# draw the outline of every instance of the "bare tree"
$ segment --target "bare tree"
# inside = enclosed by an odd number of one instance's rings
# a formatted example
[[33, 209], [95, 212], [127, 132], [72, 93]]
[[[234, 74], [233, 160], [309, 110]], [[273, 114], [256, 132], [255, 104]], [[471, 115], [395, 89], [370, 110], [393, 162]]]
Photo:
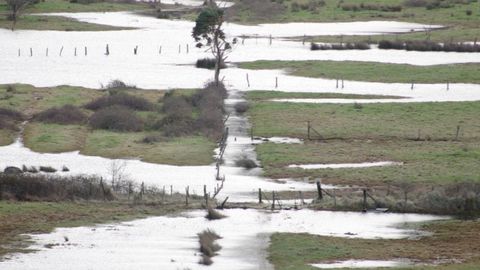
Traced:
[[127, 165], [126, 161], [114, 160], [112, 160], [110, 164], [109, 171], [109, 172], [111, 179], [111, 184], [112, 188], [114, 191], [119, 189], [121, 182], [127, 178], [125, 171]]
[[12, 21], [12, 32], [15, 28], [16, 24], [19, 17], [23, 11], [29, 4], [33, 2], [32, 0], [6, 0], [6, 2], [9, 13], [7, 13], [7, 19]]

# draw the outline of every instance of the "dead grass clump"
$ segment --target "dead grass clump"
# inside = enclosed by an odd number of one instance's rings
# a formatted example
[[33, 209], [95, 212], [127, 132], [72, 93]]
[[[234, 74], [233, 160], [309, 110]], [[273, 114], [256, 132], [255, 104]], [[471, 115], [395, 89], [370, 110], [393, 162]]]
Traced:
[[34, 120], [46, 123], [62, 124], [66, 125], [67, 124], [80, 124], [84, 123], [87, 119], [87, 115], [78, 108], [72, 105], [65, 105], [61, 107], [54, 107], [46, 110], [39, 113], [34, 116]]
[[200, 251], [202, 254], [202, 258], [199, 263], [207, 265], [210, 265], [214, 262], [210, 259], [215, 256], [217, 252], [221, 249], [220, 245], [216, 243], [216, 240], [221, 239], [221, 238], [218, 234], [211, 230], [206, 230], [198, 234], [200, 247]]
[[142, 131], [144, 126], [143, 120], [135, 114], [135, 112], [126, 107], [120, 106], [114, 106], [99, 110], [91, 116], [89, 120], [89, 124], [92, 128], [96, 129], [100, 129], [122, 131], [134, 131], [132, 132]]
[[368, 50], [370, 49], [370, 45], [368, 43], [364, 42], [345, 43], [337, 44], [321, 44], [313, 43], [312, 41], [310, 48], [312, 51], [319, 50]]
[[209, 220], [217, 220], [225, 218], [226, 216], [222, 214], [218, 211], [214, 209], [210, 206], [207, 209], [207, 215], [204, 217], [207, 218]]

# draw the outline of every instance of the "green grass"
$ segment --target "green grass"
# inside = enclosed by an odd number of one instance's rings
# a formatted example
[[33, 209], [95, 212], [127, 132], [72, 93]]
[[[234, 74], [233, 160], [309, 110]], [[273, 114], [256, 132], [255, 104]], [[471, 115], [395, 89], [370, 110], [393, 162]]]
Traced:
[[[446, 184], [465, 181], [480, 182], [478, 163], [480, 156], [480, 144], [476, 142], [424, 142], [393, 140], [389, 141], [369, 140], [341, 141], [322, 143], [307, 143], [303, 145], [295, 145], [275, 144], [271, 143], [258, 145], [256, 149], [259, 159], [265, 170], [266, 176], [274, 178], [284, 178], [288, 177], [299, 178], [304, 177], [319, 178], [326, 183], [339, 184], [368, 185], [405, 181], [432, 184]], [[343, 163], [376, 162], [377, 161], [391, 161], [404, 162], [403, 165], [395, 166], [349, 169], [323, 169], [307, 170], [285, 167], [292, 164]]]
[[[131, 29], [133, 28], [121, 27], [117, 27], [90, 23], [82, 22], [77, 21], [77, 20], [64, 17], [54, 16], [43, 16], [29, 15], [25, 15], [20, 18], [15, 27], [15, 30], [42, 30], [65, 31], [101, 31], [120, 30]], [[4, 17], [0, 17], [0, 28], [12, 29], [12, 22], [8, 20]]]
[[[61, 17], [41, 16], [35, 16], [30, 14], [39, 13], [70, 12], [102, 12], [125, 11], [141, 10], [149, 8], [148, 4], [144, 3], [124, 3], [111, 1], [99, 2], [88, 4], [71, 3], [69, 0], [45, 0], [33, 5], [28, 6], [24, 13], [17, 22], [16, 29], [48, 30], [69, 31], [102, 31], [113, 30], [132, 29], [125, 27], [115, 27], [81, 22], [71, 19]], [[2, 15], [0, 19], [0, 28], [4, 28], [11, 29], [12, 25], [11, 21], [6, 20], [6, 16]], [[7, 7], [3, 0], [0, 4], [0, 14], [7, 13]]]
[[238, 67], [249, 69], [286, 69], [290, 75], [318, 78], [337, 79], [363, 81], [393, 83], [444, 83], [448, 82], [455, 83], [480, 83], [480, 64], [460, 64], [425, 66], [417, 66], [402, 64], [389, 64], [369, 62], [339, 61], [267, 61], [263, 60], [254, 62], [240, 63]]
[[276, 136], [285, 136], [306, 138], [307, 132], [307, 121], [311, 121], [311, 125], [325, 138], [340, 138], [344, 139], [367, 138], [417, 138], [419, 129], [421, 138], [429, 137], [433, 139], [454, 139], [456, 132], [456, 126], [461, 125], [461, 138], [466, 139], [479, 139], [480, 133], [480, 120], [477, 116], [480, 109], [480, 102], [407, 103], [403, 104], [364, 104], [359, 108], [351, 104], [319, 104], [264, 102], [254, 102], [248, 112], [254, 128], [254, 135], [267, 137]]
[[[79, 150], [82, 154], [114, 158], [138, 158], [147, 162], [177, 165], [207, 165], [213, 163], [213, 153], [216, 143], [212, 140], [200, 135], [174, 138], [161, 137], [159, 142], [147, 144], [142, 142], [143, 138], [150, 135], [150, 131], [138, 132], [119, 132], [100, 130], [92, 130], [86, 125], [65, 125], [49, 124], [33, 121], [29, 121], [26, 126], [24, 134], [24, 144], [34, 151], [39, 152], [55, 153]], [[14, 92], [6, 92], [7, 85], [0, 85], [0, 106], [17, 110], [25, 114], [28, 118], [32, 118], [35, 114], [52, 107], [59, 107], [67, 104], [81, 106], [97, 98], [107, 94], [107, 92], [79, 87], [64, 86], [45, 88], [36, 88], [32, 86], [17, 84]], [[153, 90], [127, 89], [127, 93], [144, 98], [155, 104], [157, 108], [152, 111], [136, 113], [146, 122], [153, 122], [164, 117], [160, 110], [162, 97], [166, 91]], [[7, 145], [13, 142], [14, 133], [6, 130], [0, 130], [0, 145]], [[187, 89], [179, 89], [173, 95], [192, 95], [195, 90]], [[92, 111], [84, 110], [88, 114], [92, 114]]]
[[[259, 16], [258, 11], [265, 11], [261, 9], [254, 9], [259, 3], [245, 5], [251, 1], [239, 1], [237, 6], [230, 16], [229, 20], [251, 23], [282, 22], [327, 22], [350, 21], [383, 20], [394, 20], [434, 24], [459, 25], [469, 26], [476, 29], [475, 25], [480, 19], [480, 4], [477, 2], [464, 5], [457, 5], [451, 8], [444, 8], [429, 10], [423, 7], [403, 7], [402, 12], [389, 12], [368, 10], [356, 11], [345, 11], [338, 4], [338, 0], [325, 0], [326, 5], [317, 9], [317, 11], [302, 10], [298, 12], [292, 11], [291, 6], [294, 3], [304, 4], [310, 2], [307, 0], [285, 0], [282, 4], [278, 4], [273, 1], [269, 6], [283, 11], [267, 16]], [[403, 5], [404, 0], [368, 0], [360, 2], [367, 4]], [[344, 0], [342, 4], [361, 4], [356, 0]], [[472, 10], [473, 14], [469, 17], [466, 13], [467, 9]], [[287, 9], [282, 9], [278, 6], [286, 5]], [[258, 2], [265, 4], [268, 0], [262, 0]]]
[[109, 202], [16, 202], [0, 201], [0, 236], [0, 257], [8, 253], [21, 251], [25, 244], [25, 237], [20, 237], [21, 234], [42, 233], [47, 233], [58, 227], [70, 227], [91, 225], [101, 223], [125, 221], [154, 215], [163, 215], [184, 209], [183, 205], [167, 205], [161, 206], [154, 204], [138, 204], [134, 205], [124, 202], [117, 201]]
[[[311, 121], [312, 127], [326, 139], [325, 143], [313, 141], [303, 144], [282, 145], [270, 143], [258, 145], [256, 151], [268, 177], [278, 178], [306, 176], [323, 179], [330, 183], [362, 184], [410, 180], [415, 182], [448, 183], [459, 181], [480, 181], [480, 172], [477, 165], [480, 155], [479, 135], [480, 131], [480, 120], [476, 116], [480, 110], [480, 102], [415, 103], [411, 104], [366, 104], [359, 108], [349, 104], [340, 105], [330, 104], [304, 104], [265, 102], [252, 102], [248, 112], [255, 136], [269, 137], [276, 136], [307, 138], [307, 121]], [[405, 162], [403, 166], [380, 167], [356, 169], [336, 169], [308, 170], [285, 168], [291, 164], [330, 163], [349, 163], [383, 161]], [[457, 126], [461, 126], [458, 141], [455, 141]], [[320, 138], [312, 132], [311, 138]]]
[[332, 93], [313, 93], [291, 92], [268, 91], [258, 90], [253, 91], [248, 91], [246, 94], [247, 99], [251, 101], [267, 101], [273, 99], [338, 99], [370, 99], [393, 98], [401, 98], [393, 96], [369, 95], [346, 94]]
[[99, 130], [96, 130], [89, 134], [85, 142], [85, 146], [81, 151], [82, 154], [114, 158], [129, 157], [138, 158], [147, 162], [176, 165], [207, 165], [213, 163], [213, 150], [217, 144], [204, 137], [199, 136], [172, 138], [165, 138], [165, 141], [148, 144], [140, 142], [149, 132], [141, 132], [133, 133], [127, 132], [123, 133]]
[[86, 127], [77, 125], [67, 125], [49, 124], [34, 122], [27, 125], [24, 134], [24, 143], [27, 147], [36, 152], [43, 152], [58, 153], [78, 150], [83, 148], [84, 142], [89, 130]]
[[477, 269], [480, 259], [478, 251], [480, 247], [475, 239], [479, 238], [476, 232], [479, 227], [479, 221], [455, 221], [438, 222], [422, 225], [421, 229], [433, 232], [433, 235], [416, 240], [403, 239], [399, 240], [381, 240], [353, 239], [302, 234], [277, 233], [272, 235], [270, 245], [268, 249], [270, 262], [274, 265], [276, 270], [318, 269], [307, 265], [312, 263], [329, 262], [340, 260], [392, 260], [400, 258], [405, 258], [427, 263], [432, 263], [439, 258], [457, 259], [464, 262], [449, 265], [409, 267], [405, 268], [387, 268], [391, 269], [421, 269], [464, 270]]

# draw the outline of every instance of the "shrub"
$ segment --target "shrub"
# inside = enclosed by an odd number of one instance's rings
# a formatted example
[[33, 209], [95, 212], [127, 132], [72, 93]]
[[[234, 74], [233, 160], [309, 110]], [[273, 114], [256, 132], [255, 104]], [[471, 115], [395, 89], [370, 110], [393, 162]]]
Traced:
[[473, 11], [471, 10], [467, 10], [465, 11], [467, 16], [471, 16], [473, 13]]
[[136, 115], [133, 111], [125, 107], [121, 106], [112, 106], [100, 110], [96, 112], [91, 116], [89, 120], [89, 124], [92, 128], [97, 129], [101, 129], [121, 131], [139, 131], [143, 130], [143, 120]]
[[221, 246], [214, 242], [217, 240], [222, 238], [221, 237], [213, 231], [209, 230], [206, 230], [198, 234], [200, 247], [200, 251], [202, 254], [202, 258], [199, 263], [201, 264], [210, 265], [213, 263], [211, 259], [211, 257], [215, 256], [217, 251], [221, 250]]
[[[199, 68], [210, 69], [214, 69], [216, 64], [216, 59], [212, 58], [205, 58], [201, 59], [198, 59], [196, 63], [196, 67]], [[227, 68], [224, 62], [222, 62], [220, 66], [221, 69]]]
[[210, 206], [207, 209], [207, 215], [204, 217], [207, 218], [209, 220], [216, 220], [225, 218], [226, 216], [217, 211]]
[[13, 85], [7, 85], [6, 90], [7, 93], [12, 93], [16, 92], [16, 87]]
[[80, 109], [72, 105], [65, 105], [59, 108], [55, 107], [46, 110], [39, 113], [34, 116], [34, 120], [46, 123], [65, 124], [79, 124], [84, 123], [87, 119], [87, 115], [83, 113]]
[[405, 49], [405, 46], [404, 42], [400, 41], [380, 40], [378, 45], [379, 49], [395, 49], [400, 50]]
[[0, 108], [0, 129], [14, 130], [18, 130], [17, 125], [18, 122], [23, 120], [25, 118], [24, 117], [21, 113], [11, 109], [4, 108]]
[[122, 81], [117, 79], [118, 80], [113, 80], [109, 82], [106, 86], [102, 87], [104, 89], [120, 89], [133, 88], [137, 88], [133, 85], [128, 85]]
[[54, 168], [50, 166], [40, 166], [39, 169], [42, 172], [51, 173], [55, 173], [57, 170]]
[[242, 114], [246, 112], [249, 108], [249, 106], [248, 102], [239, 102], [234, 105], [234, 107], [235, 111], [240, 114]]
[[154, 109], [154, 105], [150, 102], [144, 98], [135, 96], [125, 93], [119, 93], [101, 97], [85, 105], [84, 107], [91, 110], [97, 110], [101, 109], [115, 105], [119, 105], [127, 107], [134, 110], [149, 111]]
[[355, 42], [357, 43], [352, 43], [332, 44], [321, 44], [311, 43], [311, 45], [310, 49], [313, 50], [366, 50], [370, 49], [370, 45], [368, 43], [364, 42]]
[[258, 167], [258, 166], [255, 161], [246, 157], [242, 157], [242, 158], [235, 161], [235, 165], [239, 167], [242, 167], [248, 170]]
[[80, 176], [72, 177], [65, 177], [41, 175], [31, 175], [27, 174], [17, 175], [12, 175], [0, 174], [1, 198], [3, 194], [20, 201], [36, 201], [40, 200], [45, 201], [71, 200], [80, 199], [113, 199], [113, 195], [107, 187], [102, 187], [101, 180], [95, 177]]

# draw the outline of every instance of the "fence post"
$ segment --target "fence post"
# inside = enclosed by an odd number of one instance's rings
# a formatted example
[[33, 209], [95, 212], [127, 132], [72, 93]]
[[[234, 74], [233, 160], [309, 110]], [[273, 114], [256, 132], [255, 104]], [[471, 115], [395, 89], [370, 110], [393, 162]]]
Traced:
[[247, 72], [246, 76], [247, 86], [250, 87], [249, 75]]
[[449, 81], [447, 81], [447, 92], [450, 88]]
[[106, 54], [108, 56], [110, 54], [109, 50], [109, 46], [107, 43], [106, 48], [105, 56]]
[[269, 40], [269, 44], [271, 47], [272, 43], [272, 36], [270, 33]]
[[336, 79], [336, 89], [338, 89], [339, 85], [339, 79]]
[[186, 189], [186, 206], [190, 205], [189, 204], [189, 186], [187, 186]]
[[162, 205], [165, 201], [165, 186], [163, 186], [162, 199]]
[[415, 89], [414, 88], [414, 82], [412, 82], [411, 85], [411, 90]]
[[342, 79], [342, 83], [341, 88], [344, 89], [344, 79]]
[[30, 57], [34, 56], [33, 55], [33, 51], [31, 47], [30, 49]]
[[46, 55], [48, 58], [49, 51], [48, 46], [46, 49]]
[[170, 196], [173, 196], [173, 185], [170, 185]]
[[64, 47], [62, 46], [59, 53], [59, 56], [62, 56], [62, 54]]
[[259, 204], [262, 204], [263, 203], [262, 198], [262, 192], [260, 187], [258, 190], [258, 192]]
[[21, 55], [21, 51], [22, 50], [18, 49], [18, 54], [19, 58]]
[[186, 52], [188, 55], [189, 51], [189, 44], [186, 44]]
[[272, 203], [271, 210], [273, 211], [275, 208], [275, 198], [276, 200], [275, 196], [275, 193], [276, 192], [272, 191]]
[[160, 46], [159, 49], [159, 54], [163, 53], [162, 52], [162, 46]]
[[299, 195], [300, 199], [302, 205], [306, 205], [305, 204], [303, 193], [302, 191], [299, 191]]
[[458, 140], [459, 135], [461, 127], [459, 126], [461, 125], [457, 125], [456, 133], [455, 140]]
[[85, 46], [84, 49], [84, 55], [87, 56], [88, 52], [87, 46]]
[[318, 199], [321, 200], [323, 199], [322, 189], [320, 181], [318, 181], [316, 182], [318, 197]]
[[278, 77], [276, 77], [275, 80], [275, 88], [278, 88]]
[[181, 51], [181, 45], [179, 43], [178, 48], [178, 52], [180, 55]]
[[303, 36], [302, 45], [305, 45], [306, 39], [306, 35], [304, 34]]
[[75, 46], [74, 51], [74, 56], [77, 56], [77, 48]]
[[366, 189], [363, 189], [363, 212], [367, 212], [367, 193]]
[[307, 139], [310, 140], [310, 129], [311, 131], [310, 121], [307, 121]]

